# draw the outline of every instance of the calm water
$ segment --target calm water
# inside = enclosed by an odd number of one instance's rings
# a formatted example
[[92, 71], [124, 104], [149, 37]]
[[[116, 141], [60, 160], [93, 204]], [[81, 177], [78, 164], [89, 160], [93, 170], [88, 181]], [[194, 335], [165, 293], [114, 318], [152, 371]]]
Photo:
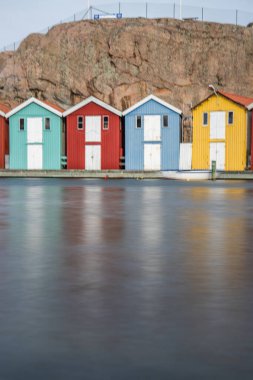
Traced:
[[253, 183], [237, 182], [193, 184], [168, 181], [9, 180], [1, 179], [0, 187], [0, 380], [13, 380], [140, 379], [212, 379], [253, 379]]

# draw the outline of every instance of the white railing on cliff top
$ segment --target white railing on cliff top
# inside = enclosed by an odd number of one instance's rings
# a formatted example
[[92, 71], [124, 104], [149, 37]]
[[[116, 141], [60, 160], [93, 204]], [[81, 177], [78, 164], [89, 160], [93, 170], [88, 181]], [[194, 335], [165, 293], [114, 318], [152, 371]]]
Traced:
[[[220, 23], [233, 24], [243, 26], [247, 26], [253, 22], [253, 13], [234, 9], [219, 9], [196, 6], [190, 6], [184, 5], [181, 10], [180, 7], [179, 2], [163, 3], [151, 3], [147, 2], [133, 3], [118, 2], [93, 6], [88, 9], [81, 11], [66, 19], [60, 21], [59, 24], [69, 22], [74, 22], [86, 19], [94, 19], [95, 15], [110, 15], [120, 13], [123, 18], [137, 18], [141, 17], [146, 18], [169, 18], [180, 19], [181, 13], [182, 11], [182, 19], [192, 19], [198, 21], [216, 22]], [[22, 41], [22, 39], [0, 49], [0, 52], [7, 51], [15, 51], [19, 46]], [[40, 31], [37, 33], [45, 34], [54, 26], [59, 25], [55, 24]]]

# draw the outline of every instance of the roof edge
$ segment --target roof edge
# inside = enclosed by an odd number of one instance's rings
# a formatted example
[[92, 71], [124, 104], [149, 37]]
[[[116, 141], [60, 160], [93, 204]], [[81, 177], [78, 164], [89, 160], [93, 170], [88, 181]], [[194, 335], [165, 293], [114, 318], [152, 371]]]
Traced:
[[[228, 96], [222, 91], [217, 90], [216, 93], [230, 101], [248, 110], [249, 110], [253, 109], [253, 102], [249, 105], [248, 106], [236, 101]], [[218, 96], [214, 93], [211, 94], [202, 100], [191, 108], [193, 110], [203, 103], [203, 102], [207, 101], [210, 97], [214, 96]], [[230, 94], [233, 95], [237, 95], [235, 94]], [[250, 107], [252, 108], [249, 108]]]
[[16, 107], [6, 114], [6, 118], [8, 118], [12, 116], [18, 112], [32, 103], [34, 103], [44, 108], [60, 117], [62, 117], [63, 113], [50, 106], [36, 98], [32, 97], [30, 98]]
[[104, 108], [120, 117], [122, 116], [122, 112], [111, 106], [99, 99], [93, 96], [91, 96], [73, 106], [64, 112], [63, 113], [63, 117], [69, 116], [71, 114], [75, 112], [81, 108], [87, 105], [92, 102]]
[[171, 110], [179, 114], [180, 115], [182, 115], [183, 112], [179, 109], [166, 102], [152, 94], [151, 94], [135, 104], [124, 111], [123, 111], [122, 115], [125, 116], [136, 109], [141, 106], [147, 102], [151, 100], [153, 100]]
[[215, 95], [214, 93], [213, 93], [209, 95], [203, 99], [195, 105], [191, 107], [191, 110], [193, 110], [201, 104], [206, 101], [211, 97]]

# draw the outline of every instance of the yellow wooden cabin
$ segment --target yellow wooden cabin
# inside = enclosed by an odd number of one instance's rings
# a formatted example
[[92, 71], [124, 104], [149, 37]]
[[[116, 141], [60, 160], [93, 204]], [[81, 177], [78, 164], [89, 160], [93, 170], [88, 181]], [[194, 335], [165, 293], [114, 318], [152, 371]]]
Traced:
[[251, 132], [251, 112], [248, 111], [248, 107], [253, 103], [253, 99], [232, 94], [221, 91], [217, 91], [204, 100], [193, 108], [193, 133], [192, 156], [192, 170], [206, 170], [211, 169], [212, 161], [216, 161], [216, 170], [237, 171], [242, 171], [246, 169], [248, 165], [250, 156]]

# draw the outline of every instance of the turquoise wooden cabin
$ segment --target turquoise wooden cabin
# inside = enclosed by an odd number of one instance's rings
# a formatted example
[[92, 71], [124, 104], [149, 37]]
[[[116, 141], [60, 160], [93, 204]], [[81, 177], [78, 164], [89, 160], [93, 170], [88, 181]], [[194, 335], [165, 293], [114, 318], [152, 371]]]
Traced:
[[62, 129], [62, 117], [63, 109], [55, 105], [33, 98], [31, 98], [9, 112], [6, 116], [9, 120], [9, 133], [10, 157], [9, 168], [20, 170], [56, 170], [61, 169], [61, 162], [63, 146]]

